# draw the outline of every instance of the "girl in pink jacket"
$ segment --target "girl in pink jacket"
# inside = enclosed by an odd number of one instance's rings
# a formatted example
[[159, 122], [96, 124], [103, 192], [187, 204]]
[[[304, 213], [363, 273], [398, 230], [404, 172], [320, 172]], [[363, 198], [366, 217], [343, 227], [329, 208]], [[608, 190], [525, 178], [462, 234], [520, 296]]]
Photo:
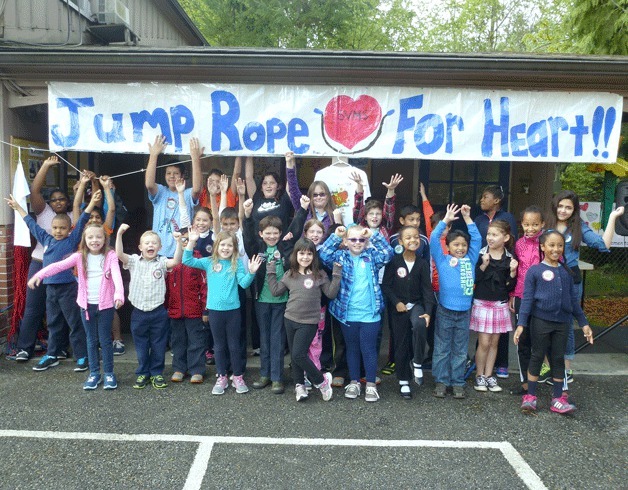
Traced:
[[76, 267], [78, 283], [78, 296], [76, 301], [81, 309], [81, 315], [86, 333], [90, 373], [83, 386], [84, 390], [95, 390], [102, 380], [100, 372], [99, 343], [101, 348], [104, 374], [104, 389], [117, 389], [117, 382], [113, 370], [113, 349], [111, 339], [111, 327], [115, 308], [120, 308], [124, 302], [124, 293], [117, 255], [108, 244], [107, 236], [101, 224], [87, 224], [84, 230], [78, 252], [71, 255], [65, 259], [45, 267], [30, 279], [27, 285], [33, 289], [38, 286], [44, 278], [52, 276], [62, 271]]

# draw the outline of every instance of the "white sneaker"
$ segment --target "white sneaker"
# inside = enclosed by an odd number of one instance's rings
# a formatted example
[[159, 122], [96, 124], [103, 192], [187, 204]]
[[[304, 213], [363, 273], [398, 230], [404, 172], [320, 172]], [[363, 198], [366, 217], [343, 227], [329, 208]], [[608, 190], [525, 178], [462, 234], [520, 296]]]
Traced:
[[301, 384], [297, 384], [295, 387], [296, 402], [300, 402], [306, 400], [309, 396], [306, 388], [305, 385]]
[[318, 388], [321, 392], [323, 400], [326, 401], [330, 401], [333, 395], [333, 390], [331, 385], [332, 377], [331, 373], [327, 372], [323, 374], [324, 380]]
[[225, 390], [228, 386], [228, 380], [226, 376], [219, 376], [212, 390], [212, 394], [215, 395], [220, 395], [224, 394]]
[[375, 386], [368, 386], [366, 387], [365, 396], [365, 401], [370, 402], [374, 402], [378, 401], [380, 397], [379, 396], [377, 389]]
[[236, 389], [236, 393], [241, 394], [243, 394], [249, 392], [249, 389], [246, 384], [244, 380], [242, 375], [238, 376], [233, 376], [233, 385]]
[[352, 399], [354, 399], [360, 396], [360, 387], [359, 383], [349, 383], [345, 388], [345, 398]]
[[492, 392], [501, 392], [502, 388], [499, 386], [495, 377], [492, 376], [485, 379], [488, 387], [488, 390]]
[[488, 379], [483, 376], [477, 376], [475, 382], [474, 387], [475, 391], [486, 392], [488, 388], [487, 380]]

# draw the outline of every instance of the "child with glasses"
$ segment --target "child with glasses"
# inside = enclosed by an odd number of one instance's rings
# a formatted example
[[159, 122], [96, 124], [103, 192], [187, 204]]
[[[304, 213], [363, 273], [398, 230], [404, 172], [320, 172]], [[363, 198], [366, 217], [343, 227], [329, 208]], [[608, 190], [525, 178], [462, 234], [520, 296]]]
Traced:
[[[360, 358], [362, 358], [366, 375], [366, 388], [365, 401], [374, 403], [380, 398], [376, 386], [377, 360], [377, 341], [381, 325], [381, 313], [384, 308], [384, 301], [378, 279], [379, 270], [392, 259], [393, 251], [381, 233], [373, 234], [370, 229], [355, 225], [347, 229], [341, 226], [325, 242], [320, 251], [320, 257], [324, 265], [331, 269], [336, 262], [342, 266], [342, 275], [339, 294], [330, 303], [330, 312], [340, 323], [346, 346], [346, 353], [351, 381], [345, 388], [345, 398], [356, 399], [360, 394]], [[339, 249], [344, 238], [346, 249]]]

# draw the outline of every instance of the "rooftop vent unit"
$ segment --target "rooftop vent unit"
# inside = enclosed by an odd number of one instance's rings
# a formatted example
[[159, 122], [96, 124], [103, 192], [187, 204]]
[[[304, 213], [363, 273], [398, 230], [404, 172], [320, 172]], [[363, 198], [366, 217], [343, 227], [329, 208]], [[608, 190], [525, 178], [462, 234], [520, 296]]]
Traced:
[[130, 24], [129, 9], [121, 0], [98, 0], [98, 10], [96, 14], [97, 22], [101, 24], [122, 24], [129, 26]]

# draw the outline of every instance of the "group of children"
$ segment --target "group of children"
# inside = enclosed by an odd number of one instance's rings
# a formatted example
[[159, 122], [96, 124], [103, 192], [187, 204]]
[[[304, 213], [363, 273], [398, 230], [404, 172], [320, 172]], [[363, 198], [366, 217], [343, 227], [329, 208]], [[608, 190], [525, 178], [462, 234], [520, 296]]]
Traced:
[[[388, 367], [396, 372], [401, 397], [412, 399], [411, 380], [420, 387], [424, 382], [424, 362], [431, 357], [435, 397], [444, 398], [450, 386], [455, 398], [464, 398], [470, 329], [477, 332], [475, 391], [502, 391], [494, 374], [502, 340], [513, 329], [511, 313], [516, 315], [515, 341], [521, 365], [523, 410], [536, 410], [536, 388], [546, 358], [553, 378], [552, 410], [564, 414], [575, 409], [566, 396], [565, 361], [573, 348], [572, 318], [576, 318], [589, 342], [593, 336], [579, 305], [577, 259], [580, 242], [607, 251], [621, 207], [612, 212], [604, 237], [599, 237], [580, 221], [578, 197], [568, 190], [555, 195], [548, 231], [541, 209], [532, 205], [521, 214], [524, 235], [518, 241], [515, 218], [499, 208], [504, 196], [497, 185], [485, 189], [480, 204], [483, 212], [474, 222], [469, 205], [448, 204], [445, 213], [433, 213], [422, 185], [423, 210], [411, 204], [400, 209], [398, 234], [390, 236], [395, 224], [395, 189], [404, 178], [395, 174], [389, 181], [385, 201], [364, 200], [368, 183], [357, 169], [347, 174], [353, 186], [353, 223], [347, 222], [344, 204], [333, 198], [333, 182], [315, 180], [303, 196], [297, 186], [295, 154], [286, 153], [287, 189], [283, 193], [278, 175], [267, 171], [258, 187], [253, 176], [253, 158], [245, 159], [245, 179], [241, 179], [242, 160], [237, 157], [231, 187], [227, 176], [213, 169], [203, 189], [199, 162], [204, 152], [197, 139], [191, 138], [192, 188], [186, 188], [183, 169], [175, 162], [165, 165], [165, 186], [155, 182], [157, 161], [167, 144], [161, 135], [150, 145], [145, 185], [154, 208], [152, 229], [140, 235], [138, 255], [125, 253], [122, 237], [129, 225], [120, 224], [113, 251], [109, 243], [108, 227], [89, 219], [103, 192], [95, 191], [71, 232], [70, 218], [61, 211], [52, 220], [51, 232], [44, 231], [11, 197], [7, 203], [23, 216], [32, 234], [44, 245], [43, 268], [28, 281], [29, 288], [45, 283], [49, 335], [48, 352], [41, 363], [44, 370], [59, 363], [62, 315], [69, 321], [73, 355], [87, 359], [90, 373], [82, 388], [92, 390], [104, 381], [104, 389], [116, 388], [110, 328], [115, 312], [125, 301], [118, 259], [130, 273], [128, 299], [133, 307], [130, 324], [138, 360], [134, 388], [165, 388], [164, 367], [168, 343], [173, 352], [172, 382], [181, 382], [188, 374], [192, 383], [204, 383], [207, 358], [217, 365], [212, 395], [223, 395], [231, 383], [236, 393], [246, 393], [246, 289], [250, 286], [260, 337], [260, 375], [251, 387], [283, 394], [285, 340], [288, 344], [296, 401], [307, 400], [311, 386], [318, 388], [324, 401], [332, 399], [332, 386], [343, 386], [346, 399], [357, 399], [363, 391], [367, 403], [379, 400], [377, 369], [383, 314], [387, 315], [391, 331]], [[344, 343], [344, 353], [324, 346], [325, 333], [336, 327], [332, 337]], [[332, 368], [346, 362], [348, 382]], [[420, 233], [422, 210], [426, 221], [426, 236]], [[456, 224], [461, 216], [467, 231]]]

